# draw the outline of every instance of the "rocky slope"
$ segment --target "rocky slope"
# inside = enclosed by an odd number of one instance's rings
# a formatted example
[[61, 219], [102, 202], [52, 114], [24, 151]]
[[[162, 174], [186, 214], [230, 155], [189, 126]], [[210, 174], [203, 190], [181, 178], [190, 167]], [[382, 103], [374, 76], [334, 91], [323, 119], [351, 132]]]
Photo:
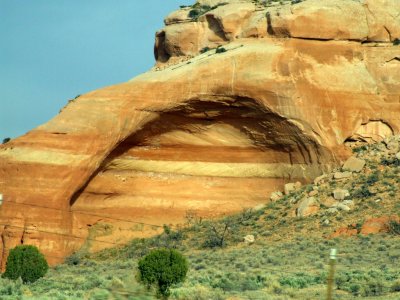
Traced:
[[353, 155], [340, 166], [329, 172], [317, 177], [312, 183], [305, 185], [290, 183], [286, 184], [284, 191], [274, 192], [271, 196], [271, 203], [267, 206], [265, 218], [269, 235], [279, 239], [292, 239], [295, 234], [328, 238], [356, 236], [390, 232], [396, 235], [400, 235], [400, 199], [397, 194], [400, 180], [400, 136], [397, 135], [377, 143], [369, 144], [365, 143], [353, 148]]
[[309, 0], [294, 4], [244, 1], [209, 1], [197, 2], [193, 7], [185, 7], [166, 17], [165, 28], [156, 33], [155, 54], [157, 62], [154, 69], [127, 82], [91, 92], [71, 101], [55, 119], [0, 147], [0, 190], [5, 197], [0, 211], [3, 266], [9, 249], [20, 243], [38, 245], [53, 264], [80, 247], [89, 236], [93, 250], [125, 242], [134, 236], [148, 236], [160, 231], [162, 224], [176, 224], [182, 222], [186, 213], [193, 210], [206, 217], [221, 215], [265, 203], [270, 193], [293, 181], [309, 182], [324, 172], [328, 172], [352, 154], [348, 147], [360, 140], [379, 141], [399, 132], [400, 90], [400, 47], [396, 45], [400, 35], [400, 3], [395, 0], [352, 1], [348, 0], [321, 1]]

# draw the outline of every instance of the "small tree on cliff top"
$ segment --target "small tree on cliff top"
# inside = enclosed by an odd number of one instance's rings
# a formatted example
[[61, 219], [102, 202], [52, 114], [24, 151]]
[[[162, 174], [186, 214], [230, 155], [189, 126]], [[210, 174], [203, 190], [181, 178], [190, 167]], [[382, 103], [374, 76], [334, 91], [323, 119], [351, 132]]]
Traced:
[[48, 264], [43, 254], [39, 251], [37, 247], [30, 245], [20, 245], [10, 250], [6, 265], [6, 270], [2, 277], [4, 277], [15, 280], [20, 277], [24, 283], [29, 283], [34, 282], [45, 275], [48, 269]]

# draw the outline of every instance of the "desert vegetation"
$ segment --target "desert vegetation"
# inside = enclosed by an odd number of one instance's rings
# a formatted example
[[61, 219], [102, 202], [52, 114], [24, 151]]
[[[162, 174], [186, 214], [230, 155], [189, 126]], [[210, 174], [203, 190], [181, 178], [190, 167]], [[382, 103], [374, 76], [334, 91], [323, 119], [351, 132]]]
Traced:
[[[201, 16], [212, 10], [216, 9], [217, 7], [222, 6], [228, 4], [228, 2], [226, 2], [220, 3], [214, 6], [212, 6], [201, 4], [197, 2], [193, 5], [188, 7], [190, 8], [188, 16], [190, 18], [194, 21], [195, 21]], [[187, 6], [181, 6], [181, 8], [185, 8]]]
[[23, 283], [32, 283], [36, 281], [45, 275], [48, 269], [48, 265], [46, 260], [42, 253], [41, 254], [37, 247], [29, 245], [20, 245], [10, 250], [9, 255], [7, 260], [6, 269], [3, 275], [4, 278], [8, 278], [14, 280], [21, 279]]
[[160, 298], [167, 299], [170, 295], [170, 289], [172, 285], [182, 282], [185, 278], [188, 270], [188, 264], [186, 258], [179, 252], [173, 249], [155, 249], [139, 260], [138, 264], [139, 274], [139, 280], [144, 283], [149, 287], [156, 286], [157, 290], [157, 294]]
[[[400, 248], [397, 237], [390, 235], [378, 235], [376, 236], [359, 236], [354, 238], [320, 239], [308, 239], [302, 236], [295, 237], [291, 240], [270, 242], [266, 240], [259, 241], [250, 246], [239, 243], [235, 246], [223, 248], [203, 249], [188, 249], [188, 244], [194, 241], [184, 239], [179, 247], [188, 259], [190, 267], [185, 281], [173, 287], [171, 291], [170, 299], [226, 299], [235, 295], [243, 299], [288, 299], [320, 299], [324, 297], [326, 288], [327, 264], [329, 249], [335, 246], [339, 251], [339, 255], [336, 279], [335, 299], [353, 299], [357, 296], [368, 297], [372, 299], [398, 299], [400, 287], [400, 272], [397, 267], [400, 259]], [[149, 290], [138, 282], [136, 274], [139, 259], [153, 247], [157, 248], [159, 241], [166, 237], [164, 235], [152, 239], [135, 241], [123, 248], [104, 251], [96, 255], [83, 255], [78, 265], [63, 264], [51, 269], [45, 277], [32, 284], [24, 284], [18, 280], [1, 279], [0, 291], [1, 299], [155, 299], [155, 290]]]

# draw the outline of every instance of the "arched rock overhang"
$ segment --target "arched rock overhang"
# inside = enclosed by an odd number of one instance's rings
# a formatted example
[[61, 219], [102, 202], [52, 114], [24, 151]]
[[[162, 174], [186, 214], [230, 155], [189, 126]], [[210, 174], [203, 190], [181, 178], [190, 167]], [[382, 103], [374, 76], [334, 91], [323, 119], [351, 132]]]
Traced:
[[[202, 217], [213, 217], [239, 211], [244, 208], [255, 207], [269, 201], [269, 194], [273, 191], [282, 189], [284, 183], [291, 181], [309, 181], [331, 167], [334, 162], [333, 155], [313, 138], [304, 128], [282, 116], [262, 102], [251, 98], [240, 96], [203, 96], [186, 101], [161, 112], [157, 116], [129, 135], [106, 157], [84, 186], [71, 197], [71, 210], [74, 215], [74, 227], [78, 234], [86, 235], [85, 230], [97, 230], [96, 236], [106, 235], [108, 240], [118, 241], [155, 234], [163, 224], [176, 224], [183, 223], [188, 212], [195, 213]], [[97, 244], [92, 246], [92, 250], [97, 250], [108, 245]], [[108, 227], [104, 230], [106, 222]]]

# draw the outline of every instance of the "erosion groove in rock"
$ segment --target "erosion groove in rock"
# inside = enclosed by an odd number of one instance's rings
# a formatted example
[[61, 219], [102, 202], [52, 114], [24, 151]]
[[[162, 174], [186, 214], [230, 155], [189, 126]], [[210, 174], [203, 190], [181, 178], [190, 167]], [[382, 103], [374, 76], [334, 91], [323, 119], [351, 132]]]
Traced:
[[4, 198], [0, 211], [2, 267], [11, 247], [22, 243], [37, 245], [52, 264], [81, 247], [93, 251], [127, 241], [131, 238], [149, 236], [159, 232], [164, 224], [181, 224], [189, 210], [205, 217], [219, 216], [268, 202], [271, 191], [282, 190], [285, 183], [297, 181], [306, 182], [335, 166], [350, 155], [349, 144], [381, 140], [399, 132], [400, 90], [399, 48], [392, 43], [399, 35], [398, 0], [367, 0], [363, 2], [345, 0], [323, 1], [306, 0], [298, 4], [265, 6], [247, 1], [232, 1], [227, 4], [211, 1], [199, 1], [200, 5], [210, 5], [210, 9], [195, 19], [189, 17], [190, 8], [184, 8], [168, 16], [165, 25], [156, 35], [155, 49], [156, 67], [128, 82], [90, 92], [70, 102], [55, 119], [0, 147], [0, 190]]

